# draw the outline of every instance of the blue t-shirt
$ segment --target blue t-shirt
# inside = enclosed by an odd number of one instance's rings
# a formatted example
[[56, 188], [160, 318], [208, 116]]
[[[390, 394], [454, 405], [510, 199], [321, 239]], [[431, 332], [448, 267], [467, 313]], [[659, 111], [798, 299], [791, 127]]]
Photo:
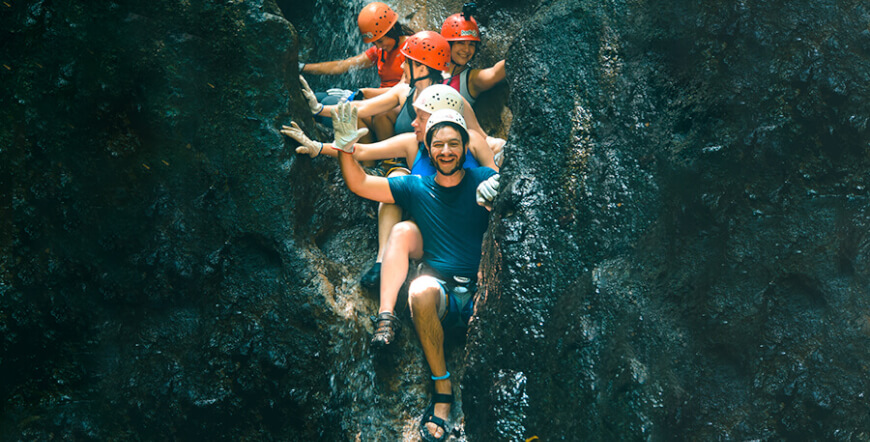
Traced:
[[491, 176], [497, 173], [486, 166], [473, 169], [465, 169], [465, 175], [460, 183], [453, 187], [444, 187], [437, 184], [434, 176], [409, 175], [389, 178], [389, 186], [396, 203], [411, 215], [420, 229], [424, 243], [423, 261], [444, 276], [454, 275], [475, 278], [479, 267], [483, 236], [488, 226], [489, 212], [476, 203], [476, 189], [480, 183]]
[[[413, 164], [411, 170], [411, 174], [428, 176], [427, 175], [436, 175], [436, 170], [433, 165], [424, 144], [421, 141], [418, 145], [418, 150]], [[481, 167], [478, 162], [469, 151], [463, 164], [463, 168], [470, 169]]]

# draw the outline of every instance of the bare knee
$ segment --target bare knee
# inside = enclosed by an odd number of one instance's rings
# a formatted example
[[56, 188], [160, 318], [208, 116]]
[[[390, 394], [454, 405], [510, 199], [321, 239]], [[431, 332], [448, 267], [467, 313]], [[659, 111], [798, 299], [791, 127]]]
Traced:
[[397, 223], [391, 230], [390, 235], [391, 238], [396, 238], [396, 240], [404, 240], [406, 241], [415, 237], [419, 234], [419, 229], [414, 223], [407, 221]]
[[437, 311], [439, 301], [440, 303], [441, 289], [440, 284], [433, 278], [429, 276], [422, 276], [413, 280], [408, 289], [408, 300], [412, 315], [416, 313], [429, 312], [433, 312]]
[[423, 242], [421, 234], [415, 223], [408, 221], [403, 221], [393, 226], [389, 233], [385, 248], [385, 254], [393, 255], [399, 253], [403, 254], [406, 258], [419, 259], [422, 257]]

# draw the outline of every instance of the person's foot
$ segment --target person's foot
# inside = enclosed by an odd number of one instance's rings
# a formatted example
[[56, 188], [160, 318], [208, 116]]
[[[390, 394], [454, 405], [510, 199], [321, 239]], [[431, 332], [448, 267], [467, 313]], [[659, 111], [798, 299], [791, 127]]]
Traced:
[[372, 320], [375, 322], [376, 328], [370, 344], [376, 349], [380, 349], [385, 347], [394, 341], [400, 326], [399, 320], [395, 315], [390, 312], [380, 312], [377, 317], [372, 317]]
[[445, 394], [437, 393], [433, 395], [433, 401], [427, 409], [421, 421], [420, 432], [421, 437], [424, 441], [439, 442], [446, 441], [448, 437], [448, 427], [447, 420], [449, 416], [451, 405], [454, 399], [452, 394]]
[[379, 289], [380, 285], [380, 279], [381, 263], [377, 262], [367, 271], [362, 276], [360, 282], [363, 288], [370, 290], [375, 290]]
[[[426, 427], [432, 437], [432, 440], [439, 441], [446, 440], [446, 425], [442, 427], [433, 422], [427, 422]], [[449, 416], [451, 404], [447, 403], [436, 403], [434, 406], [434, 416], [441, 419], [446, 422]]]

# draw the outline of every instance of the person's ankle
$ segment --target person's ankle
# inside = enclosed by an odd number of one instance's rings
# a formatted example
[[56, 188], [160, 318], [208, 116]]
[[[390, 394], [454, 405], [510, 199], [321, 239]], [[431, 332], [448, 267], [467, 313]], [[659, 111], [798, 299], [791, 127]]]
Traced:
[[445, 394], [452, 394], [452, 384], [449, 378], [444, 380], [439, 380], [434, 382], [434, 389], [436, 393]]

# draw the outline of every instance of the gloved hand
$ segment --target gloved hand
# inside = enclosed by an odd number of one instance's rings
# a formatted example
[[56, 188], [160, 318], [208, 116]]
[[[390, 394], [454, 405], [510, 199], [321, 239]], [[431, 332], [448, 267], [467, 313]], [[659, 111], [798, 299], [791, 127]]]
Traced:
[[318, 156], [322, 150], [323, 146], [323, 142], [314, 141], [307, 137], [296, 122], [291, 122], [290, 126], [282, 125], [281, 133], [292, 138], [302, 145], [296, 148], [296, 152], [302, 154], [307, 154], [312, 158]]
[[353, 101], [348, 99], [354, 95], [353, 91], [337, 88], [331, 88], [326, 91], [327, 94], [331, 96], [337, 96], [342, 101]]
[[320, 103], [317, 99], [314, 92], [313, 92], [305, 79], [300, 74], [300, 81], [303, 88], [302, 93], [307, 101], [312, 114], [317, 114], [321, 112], [323, 108], [323, 104]]
[[301, 74], [305, 65], [306, 64], [302, 62], [298, 62], [298, 69], [300, 73]]
[[504, 146], [506, 143], [506, 139], [487, 136], [487, 143], [491, 149], [494, 153], [493, 159], [495, 163], [498, 167], [501, 167], [504, 157]]
[[476, 200], [478, 204], [484, 207], [488, 210], [492, 210], [492, 202], [498, 193], [500, 174], [496, 174], [480, 183], [476, 191]]
[[354, 149], [354, 144], [362, 137], [369, 133], [367, 128], [357, 129], [358, 119], [358, 109], [348, 102], [342, 102], [335, 107], [332, 111], [333, 126], [335, 137], [334, 148], [342, 151], [346, 153], [353, 153]]
[[494, 155], [493, 159], [495, 163], [499, 168], [501, 167], [503, 162], [504, 156], [503, 150], [498, 150], [498, 151], [494, 153]]

